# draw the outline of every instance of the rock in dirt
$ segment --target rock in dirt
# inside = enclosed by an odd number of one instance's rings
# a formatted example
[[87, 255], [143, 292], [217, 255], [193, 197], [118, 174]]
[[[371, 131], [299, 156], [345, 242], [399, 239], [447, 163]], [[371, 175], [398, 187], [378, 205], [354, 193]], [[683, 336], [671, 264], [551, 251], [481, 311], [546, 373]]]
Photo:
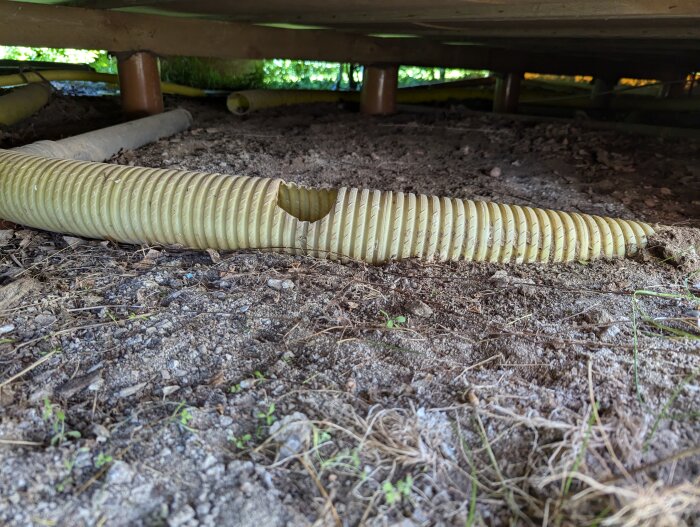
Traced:
[[295, 286], [294, 282], [288, 279], [280, 280], [282, 279], [269, 279], [267, 282], [267, 286], [273, 289], [278, 290], [282, 290], [293, 289]]
[[0, 326], [0, 335], [2, 335], [10, 333], [14, 331], [16, 327], [12, 324], [8, 324]]
[[619, 326], [614, 323], [614, 319], [610, 313], [603, 309], [594, 309], [585, 314], [586, 320], [591, 324], [595, 325], [594, 332], [597, 336], [603, 340], [609, 341], [618, 335], [621, 331]]
[[69, 248], [74, 248], [84, 244], [85, 240], [84, 239], [70, 236], [63, 236], [63, 239]]
[[55, 393], [61, 397], [67, 399], [73, 396], [73, 395], [94, 384], [101, 379], [101, 368], [88, 374], [76, 377], [68, 381], [56, 389]]
[[299, 412], [295, 412], [272, 424], [270, 431], [271, 436], [275, 438], [279, 445], [278, 459], [285, 459], [301, 452], [306, 448], [310, 441], [312, 432], [312, 427], [306, 415]]
[[113, 462], [106, 475], [105, 480], [107, 483], [114, 484], [126, 484], [131, 483], [135, 475], [135, 472], [129, 464], [120, 460], [118, 460]]
[[47, 327], [53, 325], [57, 321], [57, 317], [51, 314], [39, 314], [34, 320], [38, 327]]
[[0, 246], [6, 245], [13, 237], [14, 235], [14, 230], [8, 229], [10, 230], [0, 230]]
[[143, 382], [145, 383], [140, 383], [136, 385], [129, 387], [123, 389], [118, 392], [118, 398], [125, 398], [135, 394], [145, 387], [147, 383]]
[[419, 300], [416, 300], [409, 305], [408, 309], [410, 313], [416, 316], [426, 318], [432, 316], [433, 312], [432, 308], [425, 303]]
[[0, 311], [8, 309], [12, 307], [17, 303], [21, 301], [24, 297], [32, 292], [40, 289], [40, 284], [32, 278], [23, 278], [10, 283], [0, 288]]
[[496, 166], [497, 167], [492, 168], [489, 174], [492, 177], [497, 178], [501, 177], [502, 173], [502, 169], [501, 168]]

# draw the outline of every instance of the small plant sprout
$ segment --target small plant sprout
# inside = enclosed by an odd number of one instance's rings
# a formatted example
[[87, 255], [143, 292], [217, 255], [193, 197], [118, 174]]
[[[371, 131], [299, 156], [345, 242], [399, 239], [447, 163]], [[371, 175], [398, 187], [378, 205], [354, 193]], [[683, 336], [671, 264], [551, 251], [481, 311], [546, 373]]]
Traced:
[[274, 415], [276, 408], [274, 403], [271, 403], [268, 407], [266, 411], [262, 411], [257, 413], [257, 418], [261, 420], [265, 425], [269, 427], [276, 421], [276, 417]]
[[187, 408], [185, 402], [178, 403], [178, 405], [170, 418], [174, 421], [182, 428], [193, 433], [195, 430], [189, 426], [189, 424], [193, 418], [193, 416], [189, 408]]
[[99, 453], [94, 463], [94, 464], [96, 468], [100, 468], [113, 462], [113, 458], [111, 455], [103, 453]]
[[394, 317], [390, 316], [386, 311], [380, 310], [380, 314], [384, 316], [385, 320], [385, 327], [389, 329], [399, 328], [400, 327], [407, 322], [407, 318], [403, 315], [399, 315]]
[[66, 414], [59, 406], [52, 403], [47, 396], [43, 400], [42, 419], [46, 422], [50, 424], [53, 432], [50, 442], [51, 446], [60, 446], [69, 438], [77, 439], [81, 437], [80, 432], [66, 429]]
[[383, 483], [382, 488], [386, 503], [391, 506], [405, 499], [409, 499], [413, 486], [413, 477], [409, 474], [403, 479], [398, 481], [394, 484], [388, 480]]
[[238, 450], [242, 450], [246, 448], [252, 439], [252, 435], [247, 433], [240, 436], [231, 435], [227, 440], [234, 445]]

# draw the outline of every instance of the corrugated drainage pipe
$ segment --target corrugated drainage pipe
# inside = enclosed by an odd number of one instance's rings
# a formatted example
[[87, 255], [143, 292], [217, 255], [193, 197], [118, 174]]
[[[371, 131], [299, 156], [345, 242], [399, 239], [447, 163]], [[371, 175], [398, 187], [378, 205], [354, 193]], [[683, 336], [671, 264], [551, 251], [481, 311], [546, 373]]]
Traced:
[[44, 158], [0, 149], [0, 218], [32, 227], [81, 236], [129, 243], [174, 245], [197, 249], [259, 249], [337, 259], [354, 259], [376, 264], [395, 259], [414, 257], [439, 260], [466, 260], [500, 262], [562, 262], [626, 256], [644, 246], [653, 229], [645, 223], [500, 204], [387, 191], [363, 190], [353, 188], [323, 189], [301, 187], [281, 180], [134, 167]]
[[110, 158], [122, 150], [131, 150], [183, 131], [189, 128], [192, 122], [192, 116], [187, 110], [177, 109], [168, 112], [135, 120], [56, 141], [50, 141], [44, 140], [13, 149], [13, 151], [40, 156], [87, 161], [103, 161]]
[[48, 103], [51, 93], [51, 88], [46, 84], [34, 84], [18, 88], [5, 95], [0, 96], [0, 125], [10, 126], [34, 114]]

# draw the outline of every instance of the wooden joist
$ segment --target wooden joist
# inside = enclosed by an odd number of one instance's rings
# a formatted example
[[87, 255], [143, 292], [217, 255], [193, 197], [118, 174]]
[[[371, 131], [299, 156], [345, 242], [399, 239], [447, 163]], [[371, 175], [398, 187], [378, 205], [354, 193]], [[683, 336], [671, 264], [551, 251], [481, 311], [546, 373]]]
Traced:
[[[569, 21], [576, 25], [590, 22], [621, 22], [631, 28], [645, 21], [652, 23], [674, 21], [680, 24], [684, 20], [700, 19], [700, 3], [696, 0], [629, 0], [621, 1], [599, 0], [383, 0], [294, 0], [237, 0], [233, 1], [207, 0], [63, 0], [65, 5], [103, 9], [148, 7], [179, 12], [218, 15], [234, 20], [250, 22], [294, 22], [311, 24], [360, 23], [412, 23], [417, 21], [450, 22], [471, 21], [476, 23], [487, 22], [516, 22], [520, 24], [547, 21]], [[56, 0], [42, 0], [46, 3], [57, 3]]]
[[507, 72], [514, 71], [565, 74], [589, 74], [598, 76], [667, 77], [695, 69], [698, 65], [685, 59], [665, 58], [661, 61], [651, 61], [643, 57], [637, 60], [616, 60], [585, 55], [585, 50], [571, 56], [545, 52], [532, 52], [484, 46], [450, 46], [425, 39], [380, 39], [353, 33], [322, 30], [298, 30], [263, 27], [236, 22], [161, 16], [13, 2], [0, 1], [0, 44], [98, 49], [107, 49], [112, 51], [149, 50], [162, 55], [181, 55], [232, 58], [283, 58], [366, 63], [385, 63], [468, 68]]

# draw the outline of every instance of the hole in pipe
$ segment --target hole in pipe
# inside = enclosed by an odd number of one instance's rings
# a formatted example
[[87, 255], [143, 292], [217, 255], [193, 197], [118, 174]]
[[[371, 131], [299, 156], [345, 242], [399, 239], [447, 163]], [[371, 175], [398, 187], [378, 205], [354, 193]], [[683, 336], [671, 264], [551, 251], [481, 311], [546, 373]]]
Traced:
[[277, 205], [288, 213], [301, 221], [314, 222], [318, 221], [328, 215], [335, 204], [337, 197], [338, 189], [318, 189], [296, 186], [298, 185], [285, 183], [280, 185], [277, 200]]

